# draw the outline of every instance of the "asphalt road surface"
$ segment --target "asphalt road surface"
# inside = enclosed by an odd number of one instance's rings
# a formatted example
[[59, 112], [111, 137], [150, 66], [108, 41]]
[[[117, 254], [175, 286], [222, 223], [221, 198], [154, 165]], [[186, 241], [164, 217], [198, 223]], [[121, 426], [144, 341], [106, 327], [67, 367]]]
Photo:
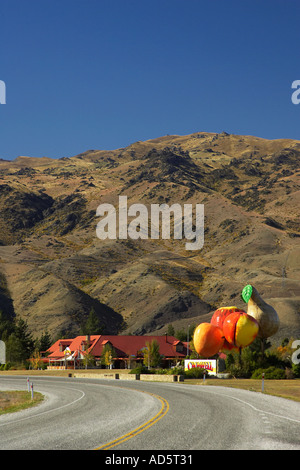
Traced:
[[[187, 385], [180, 383], [158, 383], [102, 379], [64, 378], [34, 376], [29, 380], [33, 382], [34, 390], [43, 393], [46, 398], [42, 404], [33, 408], [0, 416], [0, 450], [116, 450], [208, 450], [257, 449], [300, 450], [300, 403], [259, 393], [217, 386], [199, 385]], [[27, 376], [0, 376], [0, 390], [27, 390]]]

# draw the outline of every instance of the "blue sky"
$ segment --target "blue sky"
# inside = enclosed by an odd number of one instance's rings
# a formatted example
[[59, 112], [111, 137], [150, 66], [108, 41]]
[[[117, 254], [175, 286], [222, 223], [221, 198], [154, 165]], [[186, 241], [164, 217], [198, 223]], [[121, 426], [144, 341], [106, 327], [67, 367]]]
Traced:
[[1, 48], [0, 79], [6, 83], [6, 105], [0, 105], [0, 158], [13, 159], [20, 155], [57, 158], [75, 155], [89, 149], [112, 149], [124, 147], [138, 140], [146, 140], [168, 134], [188, 134], [199, 131], [254, 135], [268, 139], [285, 138], [300, 139], [300, 105], [291, 103], [292, 81], [300, 79], [299, 56], [300, 32], [300, 0], [84, 0], [0, 0], [0, 38]]

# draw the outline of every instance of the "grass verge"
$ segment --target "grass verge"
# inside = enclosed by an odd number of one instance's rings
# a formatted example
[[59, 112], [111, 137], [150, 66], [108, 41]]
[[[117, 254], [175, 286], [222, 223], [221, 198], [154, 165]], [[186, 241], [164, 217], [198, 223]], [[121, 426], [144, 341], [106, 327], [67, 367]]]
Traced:
[[31, 393], [24, 391], [0, 391], [0, 415], [13, 412], [19, 411], [36, 405], [42, 402], [44, 398], [42, 394], [38, 392], [34, 392], [34, 396], [32, 400]]
[[[294, 400], [300, 402], [300, 379], [286, 380], [278, 380], [264, 379], [264, 391], [263, 393], [280, 397]], [[262, 380], [248, 379], [206, 379], [204, 383], [202, 379], [187, 379], [183, 382], [189, 384], [209, 386], [223, 386], [242, 389], [258, 392], [262, 392]]]

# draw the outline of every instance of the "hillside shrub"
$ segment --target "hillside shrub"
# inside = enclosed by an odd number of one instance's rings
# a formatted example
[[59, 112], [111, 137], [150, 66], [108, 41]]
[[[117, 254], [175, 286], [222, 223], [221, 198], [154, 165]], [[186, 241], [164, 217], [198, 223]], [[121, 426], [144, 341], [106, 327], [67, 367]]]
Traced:
[[230, 373], [232, 377], [239, 378], [250, 378], [252, 373], [255, 369], [257, 362], [257, 352], [253, 351], [249, 348], [244, 348], [240, 354], [235, 352], [227, 354], [225, 361], [226, 372]]
[[172, 375], [173, 373], [171, 369], [165, 369], [160, 368], [156, 369], [152, 369], [150, 372], [153, 374], [159, 374], [168, 375]]
[[176, 367], [167, 369], [157, 368], [148, 369], [145, 365], [139, 365], [133, 369], [131, 369], [129, 373], [132, 374], [153, 374], [174, 375], [183, 375], [184, 373], [184, 368], [182, 367]]
[[138, 375], [143, 374], [147, 374], [152, 373], [148, 368], [142, 365], [138, 365], [138, 366], [130, 370], [129, 374], [136, 374]]
[[262, 373], [264, 373], [264, 378], [267, 379], [274, 379], [272, 380], [285, 379], [286, 377], [285, 372], [286, 371], [280, 368], [276, 368], [275, 366], [272, 366], [266, 369], [260, 368], [255, 370], [251, 376], [252, 379], [261, 379], [262, 377]]
[[184, 375], [184, 368], [183, 366], [179, 366], [177, 367], [173, 367], [175, 368], [171, 369], [171, 374], [176, 375]]
[[203, 378], [204, 372], [207, 378], [209, 376], [208, 372], [203, 369], [199, 368], [193, 368], [189, 370], [184, 372], [184, 374], [185, 378], [190, 379], [199, 379]]
[[300, 364], [292, 364], [292, 371], [295, 378], [300, 378]]

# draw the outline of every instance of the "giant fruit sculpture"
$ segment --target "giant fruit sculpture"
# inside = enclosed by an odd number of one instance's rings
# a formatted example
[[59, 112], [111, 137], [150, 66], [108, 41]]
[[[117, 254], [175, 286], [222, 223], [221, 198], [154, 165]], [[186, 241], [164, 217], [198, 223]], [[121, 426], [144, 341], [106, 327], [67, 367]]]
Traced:
[[245, 312], [235, 307], [222, 307], [215, 311], [210, 323], [201, 323], [195, 328], [193, 340], [196, 352], [201, 356], [210, 357], [222, 351], [240, 350], [253, 342], [259, 330], [259, 326], [256, 320]]
[[232, 313], [241, 311], [240, 309], [235, 306], [230, 306], [228, 307], [221, 307], [216, 310], [213, 315], [210, 323], [222, 329], [223, 328], [223, 324], [226, 317]]
[[210, 357], [222, 351], [228, 352], [232, 350], [241, 351], [241, 349], [251, 344], [257, 336], [263, 339], [273, 335], [278, 331], [279, 325], [279, 319], [277, 314], [273, 307], [267, 304], [260, 296], [255, 288], [250, 285], [246, 285], [242, 292], [242, 298], [248, 305], [248, 311], [246, 312], [234, 306], [218, 308], [213, 315], [210, 323], [202, 323], [197, 326], [194, 333], [194, 345], [196, 352], [202, 356]]
[[224, 338], [223, 331], [217, 326], [213, 325], [209, 323], [201, 323], [195, 328], [193, 339], [196, 352], [202, 356], [206, 357], [210, 357], [216, 354], [222, 347], [224, 342]]
[[[224, 322], [228, 316], [232, 313], [237, 312], [244, 312], [235, 306], [229, 306], [227, 307], [221, 307], [216, 310], [213, 315], [211, 319], [211, 324], [217, 326], [223, 330], [223, 326]], [[238, 348], [233, 344], [227, 341], [226, 337], [225, 336], [222, 348], [222, 352], [236, 351], [234, 350], [238, 351]]]
[[242, 294], [242, 298], [244, 302], [248, 303], [248, 308], [247, 313], [257, 320], [259, 327], [259, 331], [258, 336], [263, 339], [265, 339], [273, 335], [278, 331], [280, 322], [277, 313], [273, 307], [265, 302], [261, 297], [253, 285], [248, 285], [244, 287]]
[[253, 342], [257, 335], [259, 331], [259, 327], [258, 323], [255, 318], [246, 313], [242, 311], [238, 311], [232, 313], [225, 318], [223, 325], [223, 332], [225, 337], [229, 344], [234, 346], [239, 349], [245, 347], [249, 345]]

